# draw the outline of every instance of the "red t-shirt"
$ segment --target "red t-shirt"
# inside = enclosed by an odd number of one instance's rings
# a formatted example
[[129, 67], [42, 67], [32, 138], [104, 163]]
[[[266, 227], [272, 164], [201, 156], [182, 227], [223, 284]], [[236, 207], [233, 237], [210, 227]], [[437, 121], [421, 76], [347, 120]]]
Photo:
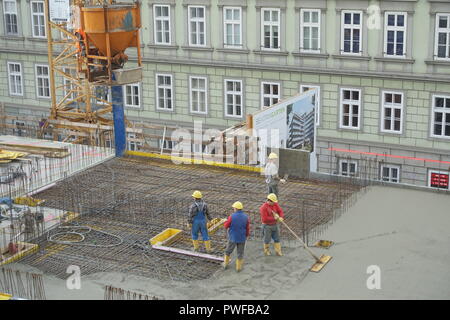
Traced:
[[276, 224], [277, 222], [272, 213], [272, 211], [276, 212], [281, 218], [284, 218], [284, 214], [282, 209], [281, 208], [278, 204], [279, 203], [273, 203], [273, 205], [269, 205], [266, 201], [260, 208], [260, 211], [261, 221], [263, 224], [272, 225]]

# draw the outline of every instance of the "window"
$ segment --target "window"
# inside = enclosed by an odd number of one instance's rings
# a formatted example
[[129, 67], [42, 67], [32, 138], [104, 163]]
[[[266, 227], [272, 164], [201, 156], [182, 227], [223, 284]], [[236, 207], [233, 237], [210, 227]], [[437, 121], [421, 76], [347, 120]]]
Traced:
[[127, 133], [127, 146], [129, 151], [139, 151], [141, 147], [141, 143], [139, 138], [138, 140], [135, 133]]
[[278, 103], [281, 98], [280, 93], [280, 84], [278, 83], [266, 82], [262, 82], [261, 87], [262, 85], [262, 108], [268, 107], [277, 103]]
[[341, 108], [340, 127], [342, 128], [355, 129], [359, 129], [360, 125], [360, 120], [359, 122], [360, 117], [361, 99], [361, 89], [341, 89]]
[[125, 85], [123, 89], [124, 93], [125, 106], [128, 107], [135, 107], [139, 108], [140, 106], [140, 83], [137, 83], [133, 84]]
[[242, 80], [225, 80], [225, 112], [226, 116], [237, 117], [242, 117], [242, 91], [243, 93], [242, 84]]
[[390, 57], [406, 57], [406, 34], [407, 14], [403, 13], [385, 12], [385, 30], [384, 51], [384, 55]]
[[402, 133], [402, 126], [403, 104], [403, 93], [397, 92], [388, 92], [382, 91], [382, 106], [381, 127], [381, 131], [385, 132], [398, 133]]
[[109, 86], [95, 86], [95, 88], [94, 90], [96, 99], [95, 100], [95, 104], [100, 105], [104, 105], [113, 103], [112, 102], [112, 96], [111, 87]]
[[42, 1], [32, 1], [31, 4], [32, 27], [32, 33], [33, 37], [40, 38], [45, 38], [46, 36], [45, 16], [44, 15], [44, 2]]
[[8, 35], [14, 35], [14, 36], [18, 35], [17, 5], [15, 0], [4, 0], [3, 3], [4, 16], [5, 30], [5, 34]]
[[157, 109], [164, 110], [173, 110], [173, 96], [172, 91], [173, 93], [172, 80], [172, 75], [168, 74], [156, 74], [156, 82], [157, 84], [156, 89]]
[[[68, 95], [67, 99], [69, 100], [73, 100], [74, 99], [76, 95], [75, 96], [74, 90], [76, 90], [76, 86], [73, 84], [71, 80], [66, 77], [63, 77], [63, 82], [64, 88], [63, 92], [64, 96]], [[71, 77], [76, 77], [75, 72], [75, 70], [71, 68], [64, 68], [63, 71], [68, 75], [73, 76]]]
[[242, 13], [241, 8], [231, 7], [224, 7], [224, 47], [242, 47], [242, 32], [241, 25]]
[[8, 62], [8, 69], [9, 87], [9, 91], [10, 95], [14, 95], [21, 96], [23, 95], [23, 91], [22, 70], [21, 65], [20, 63], [16, 63]]
[[357, 172], [357, 162], [353, 160], [346, 160], [341, 159], [339, 162], [340, 175], [345, 176], [356, 176]]
[[449, 172], [444, 172], [440, 171], [430, 170], [429, 173], [429, 186], [433, 188], [445, 189], [448, 190], [449, 188]]
[[207, 112], [207, 79], [204, 77], [190, 77], [190, 108], [191, 112], [195, 113], [199, 113], [206, 114]]
[[50, 80], [49, 75], [49, 67], [46, 65], [37, 65], [35, 66], [36, 74], [36, 79], [37, 97], [40, 98], [49, 98], [50, 96], [50, 89], [49, 84]]
[[435, 48], [435, 52], [434, 54], [436, 59], [443, 60], [450, 60], [450, 14], [437, 14], [436, 17]]
[[15, 128], [13, 128], [13, 135], [20, 136], [25, 136], [27, 131], [24, 122], [21, 122], [13, 120], [13, 124], [15, 125]]
[[320, 52], [320, 18], [321, 10], [302, 9], [300, 12], [300, 48], [302, 52]]
[[382, 164], [381, 166], [380, 164], [380, 180], [388, 182], [393, 182], [398, 183], [400, 180], [400, 167], [391, 165]]
[[361, 46], [362, 18], [362, 11], [342, 11], [341, 21], [342, 25], [341, 38], [341, 53], [357, 55], [361, 55], [362, 51]]
[[161, 149], [161, 145], [163, 150], [170, 150], [174, 149], [177, 144], [175, 141], [169, 140], [165, 140], [159, 139], [159, 146]]
[[171, 45], [170, 20], [170, 6], [164, 5], [154, 5], [154, 32], [155, 44]]
[[312, 85], [301, 85], [300, 87], [300, 91], [301, 93], [305, 92], [310, 89], [316, 89], [316, 94], [315, 109], [315, 113], [316, 125], [319, 125], [320, 121], [320, 86]]
[[205, 7], [198, 7], [188, 6], [189, 16], [189, 45], [194, 46], [206, 46], [206, 26]]
[[437, 137], [450, 138], [450, 96], [433, 96], [433, 103], [432, 110], [433, 108], [432, 123], [432, 131], [431, 136]]
[[262, 33], [261, 41], [261, 45], [263, 49], [270, 50], [280, 50], [280, 9], [262, 9], [261, 14], [262, 24], [262, 28], [261, 35]]

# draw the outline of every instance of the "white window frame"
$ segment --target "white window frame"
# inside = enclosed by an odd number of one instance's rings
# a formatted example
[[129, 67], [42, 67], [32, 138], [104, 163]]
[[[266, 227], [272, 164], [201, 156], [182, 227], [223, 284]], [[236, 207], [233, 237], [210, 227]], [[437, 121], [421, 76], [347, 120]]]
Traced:
[[[22, 136], [23, 136], [26, 134], [27, 130], [26, 131], [26, 126], [25, 122], [21, 122], [16, 120], [13, 120], [13, 125], [16, 127], [13, 127], [13, 135]], [[22, 127], [24, 128], [21, 128]]]
[[[207, 114], [208, 112], [208, 81], [207, 77], [197, 76], [190, 76], [189, 79], [189, 88], [190, 108], [190, 112], [194, 114]], [[193, 109], [193, 92], [194, 90], [197, 92], [204, 92], [205, 100], [205, 111], [197, 111]], [[195, 79], [204, 80], [205, 84], [205, 88], [204, 89], [193, 89], [192, 86], [192, 80]], [[199, 108], [199, 105], [197, 105], [197, 108]]]
[[[238, 118], [242, 118], [244, 113], [243, 106], [243, 82], [242, 80], [230, 79], [224, 79], [224, 99], [225, 115], [228, 117]], [[228, 95], [232, 95], [233, 97], [233, 114], [229, 114], [228, 111]], [[240, 104], [241, 114], [237, 116], [236, 107], [237, 107], [236, 100], [236, 96], [240, 96]], [[228, 91], [227, 84], [229, 82], [233, 82], [233, 89], [232, 91]], [[234, 83], [239, 83], [240, 85], [240, 91], [235, 91], [234, 88]]]
[[[206, 7], [204, 6], [188, 6], [188, 40], [189, 46], [198, 47], [206, 47], [207, 41], [207, 34]], [[203, 9], [203, 14], [204, 12], [203, 18], [192, 18], [191, 15], [191, 9], [194, 8], [199, 9], [199, 8]], [[193, 44], [192, 42], [191, 35], [192, 30], [191, 29], [191, 25], [192, 21], [196, 23], [196, 30], [197, 28], [196, 36], [197, 44]], [[198, 30], [199, 28], [200, 23], [203, 23], [204, 29], [203, 27], [204, 33], [204, 43], [200, 44], [199, 43], [200, 36], [198, 35], [200, 34]]]
[[[435, 35], [434, 56], [435, 60], [437, 60], [450, 61], [450, 13], [442, 14], [444, 13], [438, 13], [436, 14]], [[446, 56], [444, 57], [438, 57], [438, 47], [439, 35], [440, 31], [442, 33], [446, 33]], [[447, 17], [447, 28], [439, 28], [439, 21], [440, 17]]]
[[[354, 177], [358, 175], [358, 163], [356, 160], [344, 159], [339, 159], [339, 171], [338, 171], [340, 176], [350, 177]], [[350, 164], [354, 164], [355, 166], [355, 170], [353, 175], [349, 173]], [[347, 163], [347, 174], [343, 174], [342, 165], [343, 163]]]
[[[436, 138], [450, 139], [450, 136], [446, 136], [445, 133], [445, 119], [447, 114], [450, 114], [450, 108], [445, 108], [446, 103], [446, 99], [450, 99], [450, 94], [449, 96], [438, 94], [434, 94], [436, 95], [432, 95], [432, 114], [430, 118], [431, 121], [430, 136]], [[435, 116], [435, 112], [442, 112], [443, 114], [443, 118], [442, 122], [443, 126], [442, 129], [442, 133], [443, 134], [439, 135], [434, 134]], [[445, 99], [444, 100], [444, 107], [442, 108], [438, 108], [435, 106], [435, 102], [437, 97]], [[435, 110], [438, 109], [437, 111]]]
[[[321, 30], [321, 10], [319, 9], [301, 9], [300, 12], [300, 51], [306, 53], [320, 53], [321, 49], [321, 38], [320, 34]], [[316, 49], [306, 49], [303, 47], [304, 41], [304, 28], [307, 27], [310, 29], [310, 44], [312, 48], [312, 28], [317, 27], [318, 29], [318, 48]], [[304, 22], [304, 13], [309, 11], [310, 15], [310, 20], [312, 17], [312, 13], [318, 13], [318, 22]]]
[[[19, 62], [7, 62], [8, 77], [9, 87], [9, 94], [12, 96], [23, 96], [24, 92], [23, 91], [23, 79], [22, 64]], [[17, 81], [17, 77], [19, 77], [20, 83], [20, 93], [14, 92], [12, 91], [13, 87], [16, 89], [18, 88], [16, 81]], [[13, 65], [18, 65], [20, 69], [20, 72], [15, 71], [11, 73], [10, 66]], [[13, 86], [13, 82], [12, 80], [14, 77], [14, 86]]]
[[[46, 38], [47, 30], [45, 14], [45, 2], [43, 1], [32, 1], [30, 2], [31, 20], [32, 36], [35, 38]], [[35, 34], [35, 30], [34, 17], [36, 16], [41, 16], [43, 17], [44, 31], [44, 35], [39, 34], [37, 35]], [[42, 3], [43, 9], [43, 11], [44, 12], [40, 13], [33, 12], [33, 4], [35, 3]], [[39, 30], [41, 27], [42, 26], [39, 26]]]
[[[63, 96], [66, 96], [69, 92], [71, 90], [76, 89], [76, 88], [70, 80], [65, 77], [63, 77], [63, 86], [64, 84], [63, 91]], [[75, 78], [75, 70], [71, 68], [63, 68], [63, 71], [67, 74], [73, 75]], [[76, 95], [75, 92], [72, 92], [68, 97], [67, 99], [69, 100], [73, 100], [74, 99]]]
[[[398, 134], [403, 134], [403, 128], [404, 106], [404, 96], [403, 92], [393, 91], [382, 91], [381, 102], [381, 115], [380, 128], [381, 132], [391, 133]], [[387, 108], [392, 109], [390, 118], [391, 124], [391, 129], [385, 129], [385, 112]], [[395, 112], [394, 114], [395, 109], [400, 109], [400, 130], [394, 130]], [[393, 94], [393, 100], [390, 104], [385, 101], [385, 94]], [[401, 95], [401, 104], [394, 103], [394, 95]]]
[[[157, 73], [155, 76], [156, 100], [156, 109], [159, 110], [170, 111], [174, 111], [174, 99], [173, 80], [173, 76], [174, 75], [170, 74]], [[160, 77], [169, 77], [170, 79], [170, 86], [166, 85], [167, 84], [160, 85], [158, 79]], [[163, 100], [164, 98], [164, 107], [160, 107], [160, 102], [159, 89], [163, 89], [164, 95]], [[167, 108], [167, 98], [168, 100], [167, 91], [170, 90], [171, 96], [170, 95], [171, 104], [171, 108]]]
[[[106, 99], [102, 99], [104, 100], [108, 102], [109, 103], [107, 104], [112, 104], [112, 93], [111, 88], [112, 87], [108, 86], [107, 91]], [[96, 99], [96, 104], [99, 105], [106, 105], [107, 103], [106, 103], [102, 101], [100, 101]], [[97, 98], [99, 98], [98, 96]]]
[[[3, 7], [4, 27], [4, 34], [8, 36], [18, 36], [19, 34], [19, 28], [18, 15], [17, 0], [3, 0]], [[16, 33], [12, 33], [7, 31], [7, 21], [6, 16], [9, 15], [15, 15], [15, 23], [17, 31]], [[7, 2], [11, 2], [14, 3], [15, 7], [15, 11], [14, 12], [10, 11], [7, 10], [6, 5]]]
[[320, 124], [320, 93], [321, 89], [320, 85], [315, 85], [304, 84], [300, 85], [300, 94], [308, 90], [304, 90], [305, 88], [312, 89], [316, 89], [317, 94], [316, 99], [316, 108], [315, 112], [316, 122], [316, 126], [319, 126]]
[[173, 150], [177, 144], [177, 142], [172, 140], [164, 139], [159, 139], [159, 149], [161, 149], [161, 145], [163, 150]]
[[[226, 6], [224, 7], [223, 8], [223, 39], [224, 47], [227, 48], [242, 48], [243, 44], [242, 33], [242, 8], [240, 7], [236, 7]], [[238, 44], [234, 44], [235, 42], [234, 32], [233, 31], [232, 34], [232, 39], [233, 44], [228, 44], [227, 41], [228, 37], [227, 36], [227, 25], [232, 25], [234, 31], [234, 26], [238, 25], [239, 27], [239, 40], [240, 40]], [[228, 20], [226, 15], [227, 11], [228, 10], [232, 10], [234, 14], [234, 10], [238, 10], [239, 12], [239, 20]]]
[[[400, 166], [388, 164], [380, 163], [380, 173], [379, 180], [385, 182], [387, 182], [400, 183]], [[383, 170], [384, 168], [388, 168], [389, 172], [389, 176], [385, 177], [383, 174]], [[392, 169], [396, 169], [397, 171], [397, 176], [398, 177], [394, 178], [392, 173], [393, 173]], [[397, 181], [392, 181], [395, 179]], [[383, 179], [386, 178], [387, 178], [387, 180]]]
[[[36, 64], [35, 66], [35, 70], [36, 90], [36, 96], [39, 98], [49, 99], [51, 97], [50, 86], [50, 69], [48, 65], [44, 64]], [[49, 95], [47, 96], [41, 96], [39, 93], [39, 80], [42, 79], [42, 81], [47, 80], [48, 86]], [[43, 67], [47, 68], [47, 76], [38, 75], [38, 69], [39, 67]]]
[[136, 134], [133, 132], [128, 132], [127, 134], [127, 147], [129, 151], [139, 151], [142, 146], [141, 142], [135, 141], [129, 141], [128, 139], [137, 139]]
[[[123, 85], [123, 99], [124, 105], [125, 107], [134, 108], [140, 108], [142, 104], [141, 91], [141, 83], [139, 82], [137, 83], [135, 83]], [[131, 89], [131, 96], [133, 103], [131, 104], [127, 103], [127, 88], [129, 87], [133, 87], [132, 88], [136, 87], [138, 88], [138, 92], [136, 95]], [[137, 106], [134, 102], [134, 99], [137, 96], [139, 104]]]
[[[278, 8], [262, 8], [261, 11], [261, 50], [268, 51], [280, 51], [281, 49], [281, 10]], [[277, 12], [278, 16], [278, 21], [276, 22], [271, 21], [267, 22], [264, 21], [264, 13], [267, 11], [271, 12], [270, 13], [270, 17], [272, 18], [272, 13], [273, 11]], [[270, 29], [270, 47], [266, 48], [264, 44], [265, 42], [264, 27], [269, 25]], [[274, 37], [273, 34], [273, 27], [278, 27], [278, 45], [277, 49], [272, 47]]]
[[448, 190], [450, 190], [450, 182], [447, 189], [442, 188], [434, 187], [431, 186], [431, 179], [432, 173], [439, 174], [449, 175], [449, 179], [450, 177], [450, 172], [446, 171], [436, 170], [429, 170], [428, 173], [428, 187], [435, 189]]
[[[406, 58], [407, 32], [407, 21], [408, 17], [407, 12], [385, 12], [384, 21], [385, 19], [384, 46], [384, 57], [401, 58]], [[388, 15], [395, 15], [395, 23], [397, 23], [398, 18], [399, 14], [404, 16], [404, 26], [388, 26]], [[388, 38], [388, 32], [393, 30], [394, 34], [394, 54], [387, 54]], [[398, 55], [396, 50], [397, 44], [397, 32], [403, 31], [403, 55]]]
[[[339, 128], [345, 129], [356, 130], [360, 130], [361, 124], [362, 101], [362, 93], [361, 89], [353, 88], [340, 88], [340, 111], [339, 124]], [[348, 100], [344, 100], [344, 90], [357, 91], [359, 92], [359, 100], [357, 100], [358, 106], [358, 125], [359, 126], [355, 127], [351, 125], [353, 117], [353, 105], [357, 103], [352, 99]], [[352, 107], [350, 108], [349, 109], [349, 125], [347, 126], [346, 127], [343, 123], [343, 105], [345, 101], [348, 101], [348, 104]]]
[[[158, 45], [171, 45], [172, 41], [171, 32], [171, 20], [170, 5], [153, 4], [154, 30], [154, 43]], [[161, 8], [161, 13], [163, 8], [167, 8], [168, 14], [168, 16], [163, 16], [157, 17], [156, 12], [157, 14], [156, 9], [157, 7]], [[160, 22], [161, 24], [162, 41], [158, 41], [157, 33], [158, 34], [157, 22]], [[164, 41], [165, 37], [164, 33], [168, 33], [169, 37], [168, 42]], [[165, 30], [164, 26], [164, 22], [168, 22], [168, 30]]]
[[[262, 82], [261, 83], [261, 109], [267, 108], [268, 106], [265, 106], [264, 103], [264, 99], [267, 98], [271, 99], [272, 102], [273, 98], [277, 98], [278, 100], [278, 102], [277, 103], [281, 101], [281, 83], [279, 82], [272, 82], [264, 81]], [[265, 94], [264, 91], [264, 85], [267, 84], [271, 86], [271, 91], [269, 94]], [[272, 87], [273, 85], [277, 85], [278, 87], [278, 95], [273, 94], [272, 91], [273, 93]], [[270, 104], [269, 106], [274, 105], [275, 104]]]
[[[341, 15], [341, 44], [340, 51], [341, 55], [348, 55], [361, 56], [363, 51], [363, 33], [362, 35], [363, 30], [362, 25], [363, 27], [363, 11], [353, 10], [342, 10]], [[344, 52], [344, 35], [345, 34], [344, 29], [349, 28], [352, 30], [351, 35], [350, 52]], [[359, 29], [359, 52], [353, 52], [353, 30]], [[345, 14], [349, 12], [352, 16], [352, 24], [345, 24]], [[360, 14], [360, 24], [358, 25], [353, 24], [353, 20], [354, 14]]]

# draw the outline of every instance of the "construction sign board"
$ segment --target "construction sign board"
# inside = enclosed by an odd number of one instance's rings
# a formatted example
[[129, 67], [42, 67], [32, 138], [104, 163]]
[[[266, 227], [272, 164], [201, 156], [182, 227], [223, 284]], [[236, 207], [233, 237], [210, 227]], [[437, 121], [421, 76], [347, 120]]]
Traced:
[[[317, 90], [313, 88], [305, 92], [279, 102], [258, 112], [253, 115], [253, 135], [259, 137], [261, 143], [261, 147], [274, 148], [281, 148], [301, 150], [314, 153], [315, 143], [316, 122], [315, 118], [316, 116]], [[315, 155], [311, 154], [311, 159], [315, 159]], [[261, 158], [261, 163], [266, 162]], [[312, 163], [311, 170], [315, 167]]]
[[68, 22], [70, 18], [70, 1], [68, 0], [49, 0], [49, 7], [50, 21], [51, 21], [55, 23]]

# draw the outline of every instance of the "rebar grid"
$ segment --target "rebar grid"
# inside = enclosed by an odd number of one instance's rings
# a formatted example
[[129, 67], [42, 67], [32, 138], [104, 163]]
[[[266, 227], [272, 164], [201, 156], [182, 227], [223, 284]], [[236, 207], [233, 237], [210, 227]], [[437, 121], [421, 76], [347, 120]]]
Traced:
[[[67, 278], [66, 268], [70, 265], [79, 265], [82, 275], [109, 271], [129, 273], [164, 280], [188, 281], [208, 278], [220, 268], [219, 262], [198, 257], [182, 255], [153, 249], [148, 240], [167, 228], [183, 229], [182, 236], [170, 245], [182, 249], [191, 249], [190, 233], [186, 226], [188, 208], [192, 201], [191, 195], [194, 190], [201, 190], [208, 205], [212, 217], [226, 218], [232, 212], [231, 204], [238, 200], [244, 202], [244, 211], [249, 214], [251, 221], [250, 239], [261, 239], [259, 208], [266, 198], [266, 185], [262, 176], [254, 173], [195, 165], [176, 165], [168, 161], [128, 157], [113, 159], [64, 180], [55, 186], [36, 195], [40, 199], [45, 199], [48, 207], [81, 213], [79, 217], [35, 239], [40, 249], [37, 253], [25, 257], [22, 261], [61, 278]], [[355, 201], [354, 195], [361, 189], [361, 185], [349, 181], [333, 181], [294, 180], [280, 186], [280, 204], [285, 212], [285, 222], [308, 242], [317, 238], [334, 219]], [[211, 236], [213, 254], [222, 255], [226, 244], [226, 231], [222, 228]], [[292, 240], [293, 236], [281, 225], [282, 240]], [[202, 245], [199, 252], [205, 252]], [[63, 234], [69, 230], [74, 233]]]

